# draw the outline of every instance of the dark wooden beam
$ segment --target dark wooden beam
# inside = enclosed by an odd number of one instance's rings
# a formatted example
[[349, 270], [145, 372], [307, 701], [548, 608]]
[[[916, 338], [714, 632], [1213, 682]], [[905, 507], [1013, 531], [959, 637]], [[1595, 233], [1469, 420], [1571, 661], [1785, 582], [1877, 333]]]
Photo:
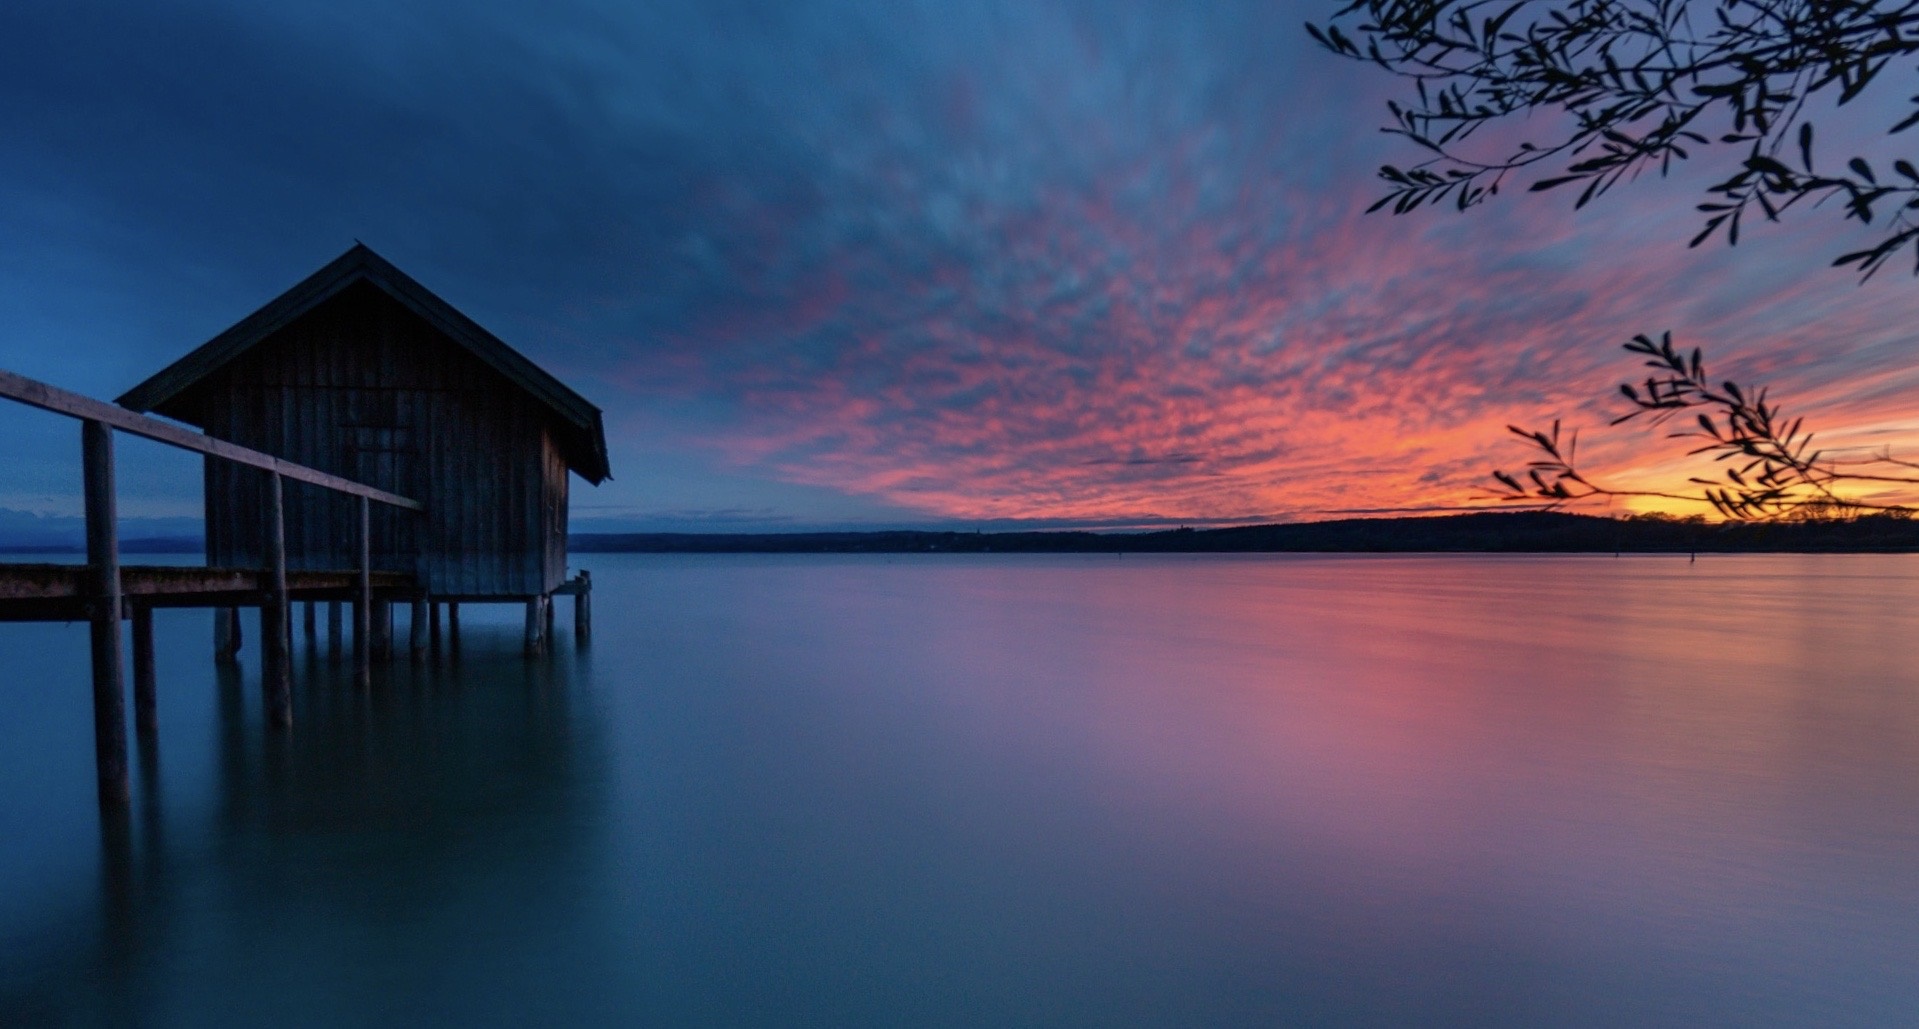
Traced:
[[0, 369], [0, 398], [6, 398], [148, 438], [159, 442], [273, 472], [281, 476], [412, 511], [423, 511], [425, 506], [418, 501], [320, 471], [267, 454], [201, 434]]
[[[154, 606], [207, 606], [227, 597], [243, 605], [257, 604], [260, 595], [272, 589], [271, 575], [264, 569], [124, 565], [120, 566], [121, 596], [139, 599]], [[0, 602], [87, 599], [92, 588], [88, 566], [68, 564], [0, 564]], [[352, 597], [358, 589], [359, 573], [351, 571], [287, 571], [288, 592], [291, 598], [325, 600]], [[368, 588], [384, 594], [414, 594], [419, 590], [413, 575], [399, 572], [371, 572]]]

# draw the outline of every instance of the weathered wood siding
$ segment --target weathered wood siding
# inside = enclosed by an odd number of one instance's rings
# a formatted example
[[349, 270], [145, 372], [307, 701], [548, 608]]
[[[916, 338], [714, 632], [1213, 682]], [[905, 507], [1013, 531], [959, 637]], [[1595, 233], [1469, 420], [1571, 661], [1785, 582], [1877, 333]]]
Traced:
[[542, 525], [545, 541], [543, 570], [546, 582], [557, 585], [567, 577], [567, 534], [570, 470], [557, 442], [549, 434], [545, 441], [541, 501], [544, 506]]
[[[182, 400], [198, 413], [207, 433], [419, 500], [428, 508], [422, 515], [373, 505], [373, 567], [417, 574], [434, 595], [450, 597], [524, 596], [549, 590], [561, 582], [566, 564], [567, 470], [545, 410], [533, 399], [376, 287], [359, 283], [323, 303], [199, 383]], [[209, 560], [216, 565], [252, 566], [261, 563], [267, 502], [265, 473], [210, 459], [205, 473]], [[357, 500], [291, 482], [286, 491], [288, 565], [299, 570], [354, 567]]]

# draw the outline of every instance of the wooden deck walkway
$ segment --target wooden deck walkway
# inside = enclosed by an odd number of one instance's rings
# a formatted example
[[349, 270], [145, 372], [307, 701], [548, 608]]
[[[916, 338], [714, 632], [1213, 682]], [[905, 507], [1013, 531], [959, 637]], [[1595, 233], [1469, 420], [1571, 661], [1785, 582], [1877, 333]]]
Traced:
[[[255, 607], [270, 602], [274, 587], [270, 570], [179, 566], [120, 566], [122, 600], [126, 607]], [[86, 621], [91, 616], [90, 566], [73, 564], [0, 564], [0, 621]], [[358, 575], [356, 571], [291, 571], [286, 572], [286, 592], [290, 601], [351, 601], [357, 597]], [[419, 592], [412, 576], [402, 573], [371, 571], [369, 584], [376, 597], [409, 599]]]
[[[371, 623], [376, 602], [370, 558], [369, 504], [378, 503], [414, 513], [425, 510], [419, 501], [198, 433], [0, 369], [0, 397], [80, 421], [87, 558], [86, 565], [17, 565], [0, 574], [0, 584], [12, 594], [0, 598], [16, 617], [85, 619], [90, 625], [98, 793], [102, 807], [119, 808], [129, 803], [122, 620], [131, 620], [134, 640], [135, 729], [145, 741], [157, 731], [152, 667], [151, 611], [163, 598], [177, 605], [205, 605], [221, 610], [217, 645], [223, 658], [238, 649], [237, 606], [258, 606], [261, 614], [262, 683], [271, 723], [291, 725], [291, 608], [294, 581], [308, 574], [287, 569], [283, 481], [303, 482], [358, 499], [357, 569], [320, 573], [308, 586], [348, 592], [354, 616], [354, 658], [359, 681], [367, 682], [376, 628]], [[271, 504], [265, 531], [269, 558], [262, 569], [122, 567], [118, 555], [114, 432], [124, 432], [265, 472]], [[425, 604], [424, 596], [415, 596], [416, 611]]]
[[[393, 657], [392, 607], [411, 606], [409, 649], [416, 659], [439, 653], [441, 612], [446, 610], [448, 643], [458, 647], [460, 601], [496, 601], [493, 596], [430, 596], [413, 573], [372, 569], [370, 504], [379, 504], [418, 516], [427, 510], [421, 502], [199, 433], [0, 369], [0, 397], [80, 420], [86, 531], [86, 564], [0, 563], [0, 621], [84, 621], [90, 624], [96, 759], [100, 804], [108, 810], [122, 810], [129, 802], [122, 622], [131, 622], [134, 726], [144, 747], [157, 732], [151, 612], [162, 607], [204, 607], [214, 610], [215, 658], [232, 661], [241, 647], [240, 608], [258, 608], [261, 679], [270, 726], [289, 727], [293, 716], [290, 692], [294, 602], [305, 602], [304, 632], [310, 643], [316, 636], [316, 606], [326, 603], [330, 653], [338, 655], [347, 627], [342, 608], [350, 609], [352, 649], [357, 682], [369, 685], [372, 660]], [[124, 432], [256, 470], [266, 475], [265, 568], [121, 565], [116, 524], [114, 432]], [[316, 571], [288, 568], [284, 481], [305, 483], [357, 499], [353, 548], [357, 568]], [[589, 636], [591, 579], [584, 570], [577, 577], [526, 601], [526, 649], [529, 656], [548, 652], [553, 628], [553, 596], [573, 595], [576, 639], [583, 644]]]

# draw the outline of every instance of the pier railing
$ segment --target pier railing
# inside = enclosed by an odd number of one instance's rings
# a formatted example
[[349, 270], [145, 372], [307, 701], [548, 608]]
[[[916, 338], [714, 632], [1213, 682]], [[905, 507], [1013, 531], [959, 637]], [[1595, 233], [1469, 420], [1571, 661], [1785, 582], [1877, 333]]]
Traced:
[[[271, 474], [267, 533], [268, 595], [262, 609], [263, 684], [272, 721], [290, 724], [290, 601], [287, 584], [283, 482], [288, 479], [359, 497], [354, 650], [361, 679], [368, 674], [367, 652], [371, 603], [370, 504], [375, 502], [418, 513], [425, 507], [418, 501], [183, 428], [0, 369], [0, 397], [81, 420], [96, 757], [101, 804], [114, 808], [129, 802], [121, 628], [124, 606], [116, 525], [113, 431], [118, 430], [186, 450], [261, 469]], [[135, 727], [143, 736], [156, 731], [152, 673], [150, 612], [135, 609]]]

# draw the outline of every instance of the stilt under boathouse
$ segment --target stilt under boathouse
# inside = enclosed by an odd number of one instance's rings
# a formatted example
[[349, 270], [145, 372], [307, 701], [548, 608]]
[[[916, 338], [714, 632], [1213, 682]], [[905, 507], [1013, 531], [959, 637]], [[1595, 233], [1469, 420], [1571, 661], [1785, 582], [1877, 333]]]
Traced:
[[[0, 397], [81, 421], [87, 546], [86, 565], [0, 564], [0, 620], [90, 622], [96, 759], [102, 807], [122, 810], [129, 800], [121, 622], [132, 623], [134, 723], [144, 751], [157, 735], [152, 612], [157, 607], [213, 607], [217, 654], [229, 660], [240, 650], [242, 607], [259, 608], [261, 675], [271, 725], [289, 725], [293, 604], [304, 602], [304, 636], [317, 645], [316, 604], [328, 605], [329, 654], [340, 656], [345, 602], [353, 613], [353, 649], [358, 681], [367, 685], [372, 660], [392, 657], [392, 606], [412, 606], [410, 649], [416, 659], [440, 653], [443, 610], [448, 648], [458, 648], [460, 603], [507, 602], [525, 605], [525, 651], [534, 656], [550, 648], [556, 595], [573, 595], [575, 639], [584, 644], [590, 633], [591, 580], [585, 571], [566, 578], [569, 475], [596, 485], [610, 477], [600, 410], [363, 245], [356, 246], [276, 299], [123, 395], [117, 407], [0, 369]], [[138, 436], [204, 455], [207, 568], [121, 566], [116, 526], [114, 434]]]
[[[446, 604], [449, 628], [457, 632], [458, 603], [525, 603], [527, 649], [536, 654], [548, 645], [556, 593], [576, 595], [576, 633], [588, 632], [588, 579], [566, 579], [569, 472], [596, 486], [610, 476], [600, 410], [364, 245], [357, 245], [274, 300], [118, 398], [123, 407], [185, 422], [217, 438], [423, 502], [421, 513], [386, 506], [372, 511], [367, 543], [373, 570], [409, 575], [417, 586], [411, 643], [417, 649]], [[270, 482], [252, 469], [209, 458], [205, 471], [207, 558], [214, 567], [259, 567], [269, 551]], [[351, 568], [358, 564], [355, 497], [289, 483], [284, 500], [285, 564], [294, 571]], [[390, 613], [376, 600], [369, 617], [375, 654], [389, 647]], [[229, 616], [216, 624], [217, 646], [231, 651], [239, 638]]]

